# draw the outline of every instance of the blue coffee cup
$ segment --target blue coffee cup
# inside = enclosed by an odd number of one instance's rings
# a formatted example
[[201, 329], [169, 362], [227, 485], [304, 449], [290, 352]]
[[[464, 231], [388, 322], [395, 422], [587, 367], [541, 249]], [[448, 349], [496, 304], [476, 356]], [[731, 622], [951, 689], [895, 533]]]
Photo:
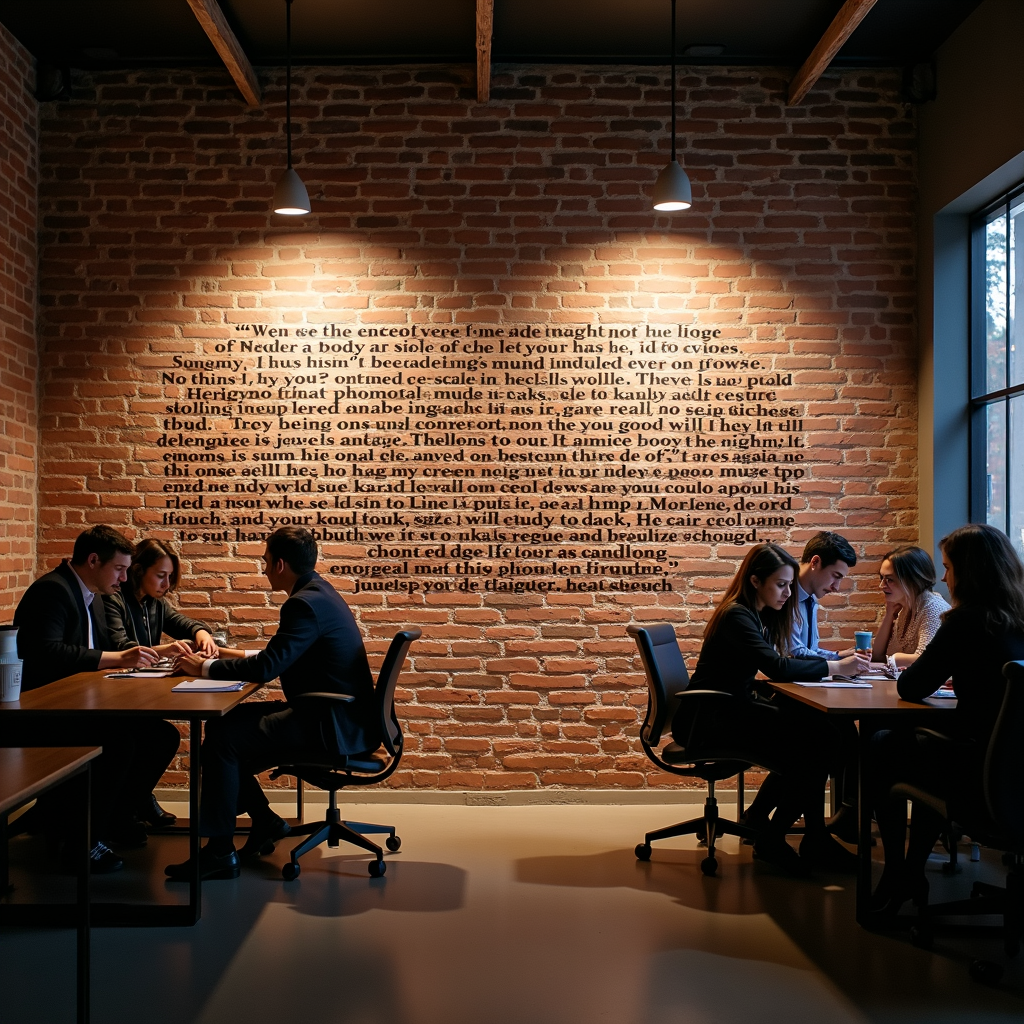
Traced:
[[870, 631], [857, 631], [855, 634], [855, 649], [858, 651], [870, 651], [872, 648], [873, 633]]

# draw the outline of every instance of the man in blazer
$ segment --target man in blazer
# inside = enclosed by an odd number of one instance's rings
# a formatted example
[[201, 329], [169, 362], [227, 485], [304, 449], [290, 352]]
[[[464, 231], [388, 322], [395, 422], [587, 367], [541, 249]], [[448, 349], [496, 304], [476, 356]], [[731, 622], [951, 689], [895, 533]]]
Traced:
[[[14, 613], [19, 656], [23, 662], [23, 690], [33, 690], [78, 672], [146, 666], [158, 659], [153, 649], [139, 646], [123, 651], [114, 650], [108, 634], [104, 603], [99, 595], [111, 594], [125, 578], [135, 548], [121, 533], [107, 526], [98, 526], [78, 535], [70, 561], [43, 575], [29, 587]], [[4, 724], [3, 743], [25, 745], [102, 745], [103, 753], [93, 764], [92, 815], [92, 868], [96, 873], [119, 869], [123, 864], [106, 843], [136, 846], [146, 843], [146, 830], [134, 816], [152, 802], [152, 790], [177, 751], [181, 735], [168, 721], [110, 718], [94, 720], [13, 720]], [[38, 816], [44, 828], [60, 833], [65, 803], [59, 790], [51, 800], [43, 802]]]
[[[239, 705], [223, 718], [209, 722], [202, 750], [203, 785], [200, 812], [200, 831], [208, 840], [201, 853], [200, 873], [204, 879], [238, 877], [240, 868], [233, 841], [237, 814], [248, 813], [254, 824], [241, 853], [242, 859], [258, 855], [288, 833], [287, 823], [273, 812], [255, 776], [270, 767], [297, 761], [330, 763], [337, 755], [375, 750], [380, 742], [372, 678], [362, 638], [351, 611], [333, 586], [316, 573], [317, 545], [310, 531], [297, 527], [282, 527], [268, 536], [263, 565], [271, 588], [290, 594], [281, 608], [279, 628], [264, 650], [239, 658], [204, 659], [201, 655], [185, 655], [178, 664], [187, 673], [211, 678], [266, 682], [280, 676], [285, 701], [257, 702]], [[355, 700], [344, 704], [303, 696], [318, 693], [350, 694]], [[170, 878], [188, 879], [189, 862], [166, 867]]]

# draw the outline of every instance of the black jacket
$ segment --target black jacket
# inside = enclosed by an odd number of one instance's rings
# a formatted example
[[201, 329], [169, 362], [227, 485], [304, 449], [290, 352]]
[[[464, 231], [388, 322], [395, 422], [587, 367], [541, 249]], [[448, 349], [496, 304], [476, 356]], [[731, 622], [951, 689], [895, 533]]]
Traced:
[[108, 634], [104, 602], [98, 594], [90, 605], [93, 627], [93, 648], [88, 647], [87, 611], [78, 580], [68, 563], [64, 562], [54, 570], [42, 576], [29, 587], [19, 603], [14, 616], [14, 623], [18, 628], [17, 644], [19, 656], [23, 661], [23, 690], [30, 690], [79, 672], [97, 670], [103, 650], [113, 650]]
[[104, 596], [108, 628], [114, 649], [122, 650], [142, 645], [152, 647], [160, 643], [161, 636], [165, 633], [176, 640], [193, 640], [199, 630], [210, 630], [205, 624], [186, 616], [177, 610], [165, 599], [155, 600], [146, 596], [140, 601], [135, 597], [130, 580], [122, 585], [118, 594]]
[[788, 658], [780, 655], [764, 636], [761, 621], [756, 612], [742, 604], [734, 603], [724, 613], [713, 635], [704, 641], [690, 685], [691, 689], [710, 689], [727, 691], [736, 696], [754, 699], [756, 674], [760, 671], [775, 681], [818, 680], [829, 673], [827, 660], [817, 657]]
[[300, 577], [289, 597], [281, 607], [279, 628], [264, 650], [249, 658], [216, 660], [210, 666], [210, 677], [218, 679], [236, 679], [265, 683], [279, 676], [286, 700], [292, 703], [304, 693], [317, 692], [342, 693], [354, 696], [355, 702], [328, 708], [317, 702], [318, 713], [329, 719], [333, 734], [328, 745], [340, 753], [355, 753], [376, 749], [380, 744], [379, 725], [373, 691], [373, 682], [362, 638], [352, 613], [334, 587], [314, 571]]
[[994, 634], [987, 633], [982, 615], [968, 608], [956, 608], [946, 614], [944, 622], [918, 659], [899, 676], [898, 691], [903, 699], [916, 702], [931, 694], [951, 677], [957, 698], [957, 706], [948, 725], [945, 720], [937, 728], [958, 738], [987, 746], [1003, 701], [1006, 683], [1002, 670], [1006, 662], [1024, 659], [1024, 634], [1017, 631]]

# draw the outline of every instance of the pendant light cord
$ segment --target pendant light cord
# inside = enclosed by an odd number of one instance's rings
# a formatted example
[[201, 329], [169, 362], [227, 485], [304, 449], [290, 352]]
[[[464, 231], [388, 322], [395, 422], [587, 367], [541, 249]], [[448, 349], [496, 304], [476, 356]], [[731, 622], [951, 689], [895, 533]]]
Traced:
[[676, 66], [676, 22], [677, 0], [671, 0], [671, 160], [676, 162]]
[[[286, 79], [287, 83], [286, 90], [286, 128], [287, 162], [288, 170], [292, 169], [292, 142], [291, 119], [291, 7], [293, 0], [285, 0], [286, 4], [286, 58], [287, 66]], [[675, 1], [673, 0], [673, 12]]]

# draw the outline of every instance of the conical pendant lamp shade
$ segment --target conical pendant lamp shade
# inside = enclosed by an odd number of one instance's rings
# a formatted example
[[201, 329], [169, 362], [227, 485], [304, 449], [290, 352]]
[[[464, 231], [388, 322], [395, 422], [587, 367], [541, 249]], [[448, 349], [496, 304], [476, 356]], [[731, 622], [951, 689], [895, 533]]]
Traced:
[[273, 208], [275, 213], [290, 215], [301, 215], [310, 213], [310, 204], [306, 188], [299, 175], [293, 168], [289, 167], [284, 173], [278, 182], [274, 195]]
[[692, 193], [689, 178], [676, 159], [672, 159], [659, 174], [652, 193], [653, 206], [655, 210], [668, 212], [689, 209], [692, 205]]

